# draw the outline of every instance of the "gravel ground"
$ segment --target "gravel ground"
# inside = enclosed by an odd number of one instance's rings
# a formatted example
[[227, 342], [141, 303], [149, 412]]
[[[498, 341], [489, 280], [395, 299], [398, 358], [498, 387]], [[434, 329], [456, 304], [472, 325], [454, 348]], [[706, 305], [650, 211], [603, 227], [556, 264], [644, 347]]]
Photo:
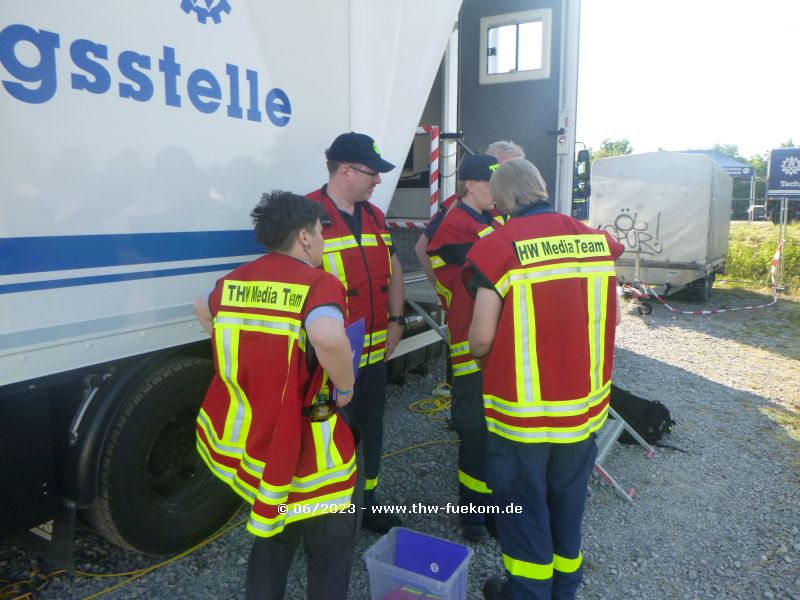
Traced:
[[[797, 412], [800, 405], [800, 303], [783, 301], [773, 308], [703, 317], [676, 315], [657, 305], [651, 316], [639, 317], [633, 304], [623, 305], [624, 318], [618, 334], [615, 380], [619, 386], [667, 405], [677, 423], [666, 442], [684, 451], [661, 448], [648, 460], [639, 446], [616, 445], [603, 464], [623, 486], [637, 488], [636, 500], [629, 504], [599, 480], [593, 479], [584, 522], [585, 579], [579, 598], [705, 599], [800, 598], [800, 419]], [[395, 454], [384, 461], [380, 489], [384, 503], [442, 505], [457, 500], [454, 433], [444, 423], [407, 410], [408, 404], [429, 394], [443, 376], [443, 360], [437, 360], [424, 375], [409, 375], [404, 386], [389, 385], [385, 449], [389, 452], [432, 441], [444, 442]], [[251, 539], [242, 526], [235, 526], [221, 537], [188, 556], [158, 568], [105, 594], [105, 599], [240, 598]], [[79, 531], [77, 543], [78, 569], [95, 573], [125, 572], [152, 566], [157, 560], [124, 552], [87, 531]], [[99, 578], [57, 575], [37, 595], [43, 599], [84, 599], [124, 581], [125, 577]], [[484, 578], [502, 571], [499, 545], [491, 540], [470, 546], [475, 553], [469, 566], [469, 599], [478, 598]], [[47, 574], [50, 568], [19, 548], [0, 547], [0, 577], [10, 580], [27, 579], [32, 568]], [[406, 527], [462, 543], [456, 515], [406, 515]], [[364, 531], [359, 543], [351, 585], [351, 599], [368, 599], [368, 578], [361, 556], [379, 537]], [[748, 291], [716, 290], [711, 304], [726, 307], [758, 303], [764, 298]], [[287, 599], [304, 598], [304, 565], [299, 556], [293, 568]], [[696, 308], [690, 300], [670, 299], [678, 309]], [[242, 511], [230, 524], [238, 524], [245, 515]]]

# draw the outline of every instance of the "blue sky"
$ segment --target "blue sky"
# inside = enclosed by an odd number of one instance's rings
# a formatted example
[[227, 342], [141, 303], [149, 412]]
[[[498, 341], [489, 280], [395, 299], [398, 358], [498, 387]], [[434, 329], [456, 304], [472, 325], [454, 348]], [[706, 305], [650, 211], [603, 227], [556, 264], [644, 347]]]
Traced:
[[596, 150], [604, 138], [628, 138], [636, 152], [711, 148], [715, 143], [737, 145], [743, 157], [764, 153], [789, 138], [800, 146], [800, 0], [582, 0], [580, 68], [578, 98], [577, 139]]

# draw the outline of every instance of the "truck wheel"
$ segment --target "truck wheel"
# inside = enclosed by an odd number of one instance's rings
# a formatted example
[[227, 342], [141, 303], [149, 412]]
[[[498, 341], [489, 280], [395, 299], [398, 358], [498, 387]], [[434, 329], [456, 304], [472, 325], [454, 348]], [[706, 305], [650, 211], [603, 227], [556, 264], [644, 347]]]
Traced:
[[170, 554], [189, 548], [219, 529], [241, 505], [241, 500], [223, 483], [213, 476], [201, 459], [195, 447], [195, 419], [213, 372], [210, 360], [176, 356], [152, 371], [129, 392], [110, 427], [101, 458], [97, 500], [84, 516], [107, 539], [125, 548], [148, 554]]
[[692, 285], [695, 297], [698, 302], [707, 302], [710, 296], [713, 284], [713, 275], [706, 278], [702, 278], [694, 281]]

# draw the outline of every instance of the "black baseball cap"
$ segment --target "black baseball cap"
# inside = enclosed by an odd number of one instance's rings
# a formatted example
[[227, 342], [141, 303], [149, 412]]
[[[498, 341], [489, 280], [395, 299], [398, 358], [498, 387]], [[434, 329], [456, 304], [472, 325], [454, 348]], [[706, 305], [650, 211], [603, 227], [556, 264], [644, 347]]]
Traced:
[[460, 165], [458, 174], [461, 181], [471, 180], [478, 181], [489, 181], [492, 175], [499, 165], [499, 162], [496, 157], [483, 154], [477, 154], [473, 155], [467, 155], [462, 161]]
[[396, 166], [382, 158], [378, 147], [373, 138], [365, 134], [350, 132], [339, 135], [326, 152], [326, 158], [330, 161], [359, 163], [380, 173], [385, 173], [393, 170]]

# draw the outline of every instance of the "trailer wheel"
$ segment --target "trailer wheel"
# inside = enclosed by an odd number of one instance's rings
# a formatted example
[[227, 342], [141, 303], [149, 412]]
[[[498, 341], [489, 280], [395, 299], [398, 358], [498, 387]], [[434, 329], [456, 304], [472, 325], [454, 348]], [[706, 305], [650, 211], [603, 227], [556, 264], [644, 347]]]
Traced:
[[699, 302], [706, 302], [710, 297], [714, 279], [713, 274], [708, 277], [696, 280], [692, 283], [695, 299]]
[[195, 419], [213, 371], [211, 361], [195, 358], [175, 357], [151, 372], [128, 393], [109, 430], [100, 463], [98, 498], [84, 515], [100, 534], [122, 547], [147, 554], [167, 554], [182, 551], [201, 541], [221, 527], [241, 504], [241, 500], [224, 484], [212, 475], [199, 456], [195, 446]]
[[640, 316], [643, 315], [650, 315], [653, 309], [651, 304], [646, 302], [640, 302], [637, 306], [637, 310]]

